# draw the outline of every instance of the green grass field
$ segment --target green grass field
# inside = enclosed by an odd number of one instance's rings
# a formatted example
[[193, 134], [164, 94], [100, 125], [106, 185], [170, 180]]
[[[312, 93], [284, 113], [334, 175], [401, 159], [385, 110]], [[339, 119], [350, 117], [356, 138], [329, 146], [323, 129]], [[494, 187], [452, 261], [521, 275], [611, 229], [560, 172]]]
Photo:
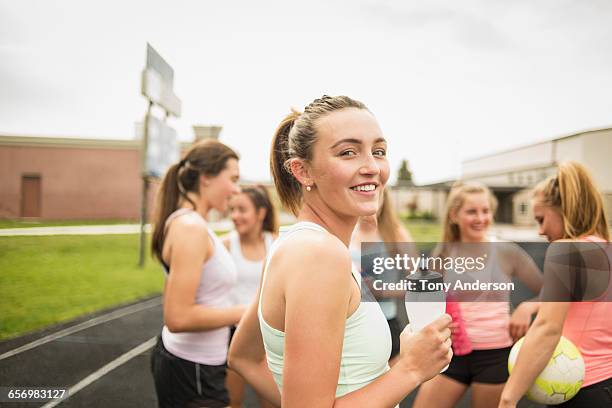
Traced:
[[[139, 235], [126, 235], [11, 237], [0, 237], [0, 339], [11, 338], [53, 324], [160, 292], [163, 286], [163, 274], [159, 265], [149, 257], [144, 269], [137, 267]], [[417, 242], [436, 242], [440, 236], [440, 228], [438, 224], [420, 221], [410, 221], [405, 224]]]
[[409, 221], [403, 221], [404, 226], [408, 229], [411, 234], [416, 242], [429, 242], [427, 243], [439, 242], [441, 239], [441, 234], [442, 228], [438, 222], [426, 221], [418, 221], [413, 220]]
[[147, 259], [146, 268], [140, 269], [137, 265], [139, 235], [128, 235], [17, 237], [0, 237], [0, 340], [11, 337], [85, 314], [161, 292], [163, 284], [163, 273], [157, 263], [151, 259]]

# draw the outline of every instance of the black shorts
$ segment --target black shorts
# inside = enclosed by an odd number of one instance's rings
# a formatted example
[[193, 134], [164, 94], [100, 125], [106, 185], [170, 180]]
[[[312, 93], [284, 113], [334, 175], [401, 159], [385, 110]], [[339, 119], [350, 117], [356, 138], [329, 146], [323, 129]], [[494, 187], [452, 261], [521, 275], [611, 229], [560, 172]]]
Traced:
[[392, 343], [392, 348], [390, 358], [392, 358], [399, 354], [400, 348], [400, 337], [401, 331], [399, 323], [395, 317], [391, 319], [387, 320], [391, 335]]
[[237, 329], [237, 326], [233, 325], [234, 326], [230, 326], [230, 333], [229, 340], [228, 344], [231, 344], [231, 342], [235, 333]]
[[508, 359], [511, 347], [506, 348], [485, 350], [475, 350], [466, 355], [453, 357], [447, 370], [441, 374], [467, 385], [473, 382], [489, 384], [500, 384], [506, 382], [508, 378]]
[[225, 384], [227, 364], [216, 366], [201, 364], [186, 360], [171, 354], [164, 346], [160, 335], [151, 355], [151, 370], [153, 375], [159, 408], [173, 407], [196, 407], [219, 408], [229, 406], [229, 397]]
[[607, 408], [612, 407], [612, 377], [600, 382], [584, 387], [571, 399], [568, 402], [553, 406], [555, 407], [566, 408], [579, 408], [583, 407], [594, 408]]

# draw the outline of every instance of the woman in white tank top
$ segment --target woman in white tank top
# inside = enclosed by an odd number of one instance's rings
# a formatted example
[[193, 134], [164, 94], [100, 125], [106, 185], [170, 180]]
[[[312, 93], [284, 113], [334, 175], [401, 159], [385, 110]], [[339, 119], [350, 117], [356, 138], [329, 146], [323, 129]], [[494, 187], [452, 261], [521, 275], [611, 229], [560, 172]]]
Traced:
[[[236, 266], [237, 274], [237, 281], [229, 294], [230, 300], [234, 305], [248, 304], [254, 301], [257, 294], [265, 257], [275, 238], [278, 230], [276, 211], [271, 201], [267, 191], [264, 186], [243, 187], [241, 193], [231, 198], [230, 205], [230, 212], [235, 228], [221, 240], [229, 251]], [[235, 408], [240, 408], [244, 399], [245, 383], [241, 376], [232, 370], [228, 370], [226, 382], [230, 398], [230, 407]], [[270, 403], [260, 396], [259, 400], [260, 408], [272, 407]], [[233, 326], [231, 334], [236, 330]]]
[[240, 192], [237, 182], [239, 177], [238, 156], [233, 150], [217, 141], [211, 140], [193, 145], [183, 159], [169, 168], [159, 190], [152, 245], [153, 253], [164, 267], [166, 274], [163, 301], [164, 323], [161, 335], [151, 357], [151, 364], [159, 407], [205, 406], [211, 408], [228, 406], [229, 398], [225, 385], [229, 327], [240, 320], [245, 307], [232, 305], [227, 295], [236, 281], [236, 270], [230, 255], [219, 239], [207, 224], [206, 217], [210, 209], [225, 211], [231, 196]]
[[294, 111], [281, 122], [272, 142], [271, 168], [279, 198], [283, 204], [297, 216], [298, 223], [283, 233], [273, 245], [266, 261], [258, 301], [250, 306], [232, 341], [228, 363], [274, 405], [292, 408], [367, 407], [394, 407], [419, 384], [437, 374], [450, 360], [450, 318], [447, 314], [412, 336], [402, 335], [400, 359], [390, 370], [387, 365], [391, 347], [389, 331], [384, 315], [376, 303], [361, 302], [359, 274], [352, 268], [348, 246], [352, 232], [360, 216], [376, 214], [379, 203], [379, 196], [389, 176], [389, 168], [386, 156], [387, 144], [375, 118], [362, 103], [344, 96], [332, 97], [325, 96], [310, 103], [301, 114]]

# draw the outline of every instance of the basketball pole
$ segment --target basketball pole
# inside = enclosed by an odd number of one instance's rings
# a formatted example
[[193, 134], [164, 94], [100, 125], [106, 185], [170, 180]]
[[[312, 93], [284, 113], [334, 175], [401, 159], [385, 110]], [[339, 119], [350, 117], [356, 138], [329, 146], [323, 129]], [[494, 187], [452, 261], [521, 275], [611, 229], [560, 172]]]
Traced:
[[146, 169], [145, 160], [146, 162], [146, 155], [148, 144], [148, 135], [149, 131], [148, 127], [149, 117], [153, 103], [150, 99], [144, 121], [143, 144], [141, 159], [143, 172], [142, 170], [143, 185], [141, 201], [141, 217], [140, 234], [139, 261], [138, 263], [139, 267], [143, 268], [145, 263], [145, 257], [146, 235], [145, 228], [147, 220], [148, 210], [148, 201], [149, 179]]

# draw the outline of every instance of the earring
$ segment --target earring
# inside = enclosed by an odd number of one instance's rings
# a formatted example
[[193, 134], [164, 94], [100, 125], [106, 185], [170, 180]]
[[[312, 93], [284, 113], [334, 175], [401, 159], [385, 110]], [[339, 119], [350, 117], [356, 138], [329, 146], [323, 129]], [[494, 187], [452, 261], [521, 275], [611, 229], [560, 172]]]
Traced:
[[310, 186], [306, 186], [306, 190], [309, 191], [313, 190], [312, 189], [312, 187]]

